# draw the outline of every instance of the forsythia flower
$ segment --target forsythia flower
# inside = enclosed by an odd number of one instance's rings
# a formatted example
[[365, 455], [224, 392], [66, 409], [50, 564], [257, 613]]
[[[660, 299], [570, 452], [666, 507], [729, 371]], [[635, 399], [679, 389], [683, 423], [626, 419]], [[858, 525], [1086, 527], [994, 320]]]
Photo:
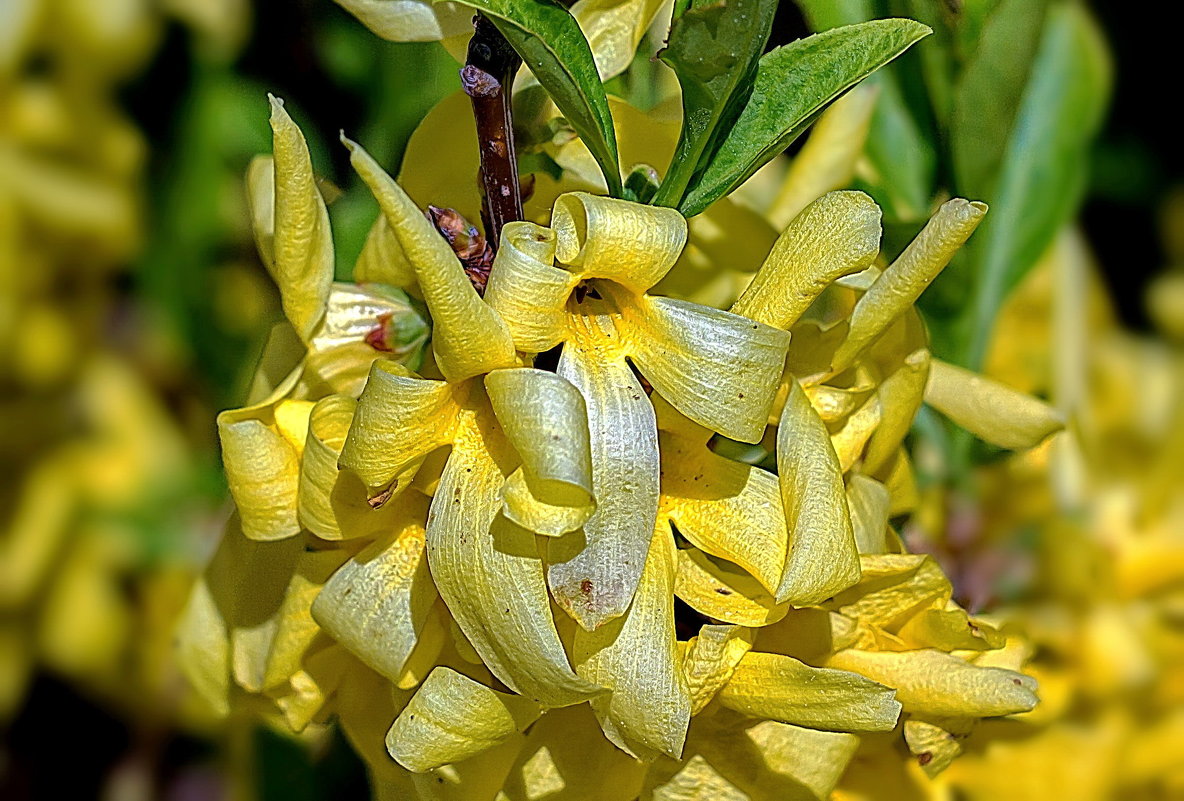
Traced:
[[[333, 305], [331, 237], [303, 138], [274, 100], [275, 161], [259, 161], [252, 170], [259, 245], [307, 354], [285, 379], [265, 360], [254, 403], [220, 416], [225, 461], [238, 512], [187, 611], [181, 650], [196, 685], [222, 710], [246, 700], [298, 729], [333, 713], [372, 769], [379, 798], [537, 798], [550, 792], [581, 798], [777, 797], [793, 786], [825, 799], [868, 733], [898, 730], [923, 764], [944, 767], [955, 754], [943, 743], [980, 719], [1027, 711], [1035, 704], [1033, 681], [986, 658], [1004, 639], [950, 602], [951, 587], [931, 558], [906, 554], [887, 521], [910, 506], [911, 472], [901, 442], [923, 397], [1013, 446], [1033, 444], [1060, 424], [1044, 405], [930, 359], [912, 303], [979, 223], [987, 208], [964, 200], [949, 201], [896, 262], [879, 269], [880, 209], [862, 192], [833, 192], [806, 207], [783, 232], [748, 288], [729, 312], [651, 293], [685, 248], [688, 224], [676, 211], [573, 191], [556, 197], [548, 226], [519, 221], [506, 226], [482, 297], [451, 248], [400, 187], [357, 144], [343, 140], [382, 212], [345, 295], [369, 300]], [[414, 348], [375, 352], [369, 333], [385, 317], [411, 314], [370, 280], [420, 294], [432, 319], [431, 358], [414, 374]], [[322, 346], [326, 328], [343, 333]]]

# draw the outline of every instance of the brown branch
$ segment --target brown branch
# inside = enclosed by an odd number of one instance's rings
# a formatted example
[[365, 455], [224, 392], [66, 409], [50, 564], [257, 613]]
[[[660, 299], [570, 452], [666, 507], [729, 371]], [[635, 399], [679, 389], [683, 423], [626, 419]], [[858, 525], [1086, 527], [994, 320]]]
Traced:
[[478, 14], [474, 22], [475, 33], [469, 43], [466, 64], [461, 71], [462, 86], [471, 99], [480, 150], [480, 177], [483, 197], [482, 214], [488, 243], [495, 248], [499, 244], [502, 227], [509, 222], [522, 219], [522, 205], [513, 135], [510, 95], [515, 74], [521, 63], [520, 58], [491, 21]]

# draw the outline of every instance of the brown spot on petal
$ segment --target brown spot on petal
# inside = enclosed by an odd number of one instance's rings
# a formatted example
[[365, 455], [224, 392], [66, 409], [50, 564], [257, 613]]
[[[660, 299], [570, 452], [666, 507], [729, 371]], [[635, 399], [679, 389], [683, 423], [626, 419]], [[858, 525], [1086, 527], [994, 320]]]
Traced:
[[932, 753], [928, 752], [924, 752], [918, 755], [918, 761], [921, 766], [925, 766], [932, 762], [933, 758]]

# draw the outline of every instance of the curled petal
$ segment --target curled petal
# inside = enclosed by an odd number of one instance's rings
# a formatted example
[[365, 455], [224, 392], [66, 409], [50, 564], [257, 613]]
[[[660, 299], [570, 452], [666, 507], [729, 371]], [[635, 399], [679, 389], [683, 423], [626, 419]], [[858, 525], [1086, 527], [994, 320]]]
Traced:
[[327, 208], [317, 187], [307, 146], [302, 133], [283, 108], [282, 100], [271, 97], [271, 125], [274, 137], [274, 222], [273, 261], [268, 266], [279, 288], [285, 315], [303, 338], [309, 339], [323, 313], [334, 275], [334, 252]]
[[497, 691], [441, 665], [433, 670], [392, 725], [386, 737], [387, 750], [395, 760], [412, 772], [424, 772], [443, 765], [462, 761], [493, 747], [526, 728], [538, 718], [541, 710], [537, 704], [519, 696]]
[[505, 496], [507, 516], [518, 524], [542, 534], [556, 536], [581, 527], [594, 510], [592, 468], [586, 404], [578, 389], [559, 375], [529, 368], [492, 371], [484, 380], [495, 413], [508, 439], [522, 459], [521, 473], [511, 477]]
[[876, 652], [848, 649], [837, 653], [828, 660], [829, 665], [846, 670], [852, 670], [896, 689], [897, 698], [906, 712], [935, 717], [994, 717], [1029, 711], [1037, 704], [1035, 681], [1021, 673], [1000, 668], [975, 666], [955, 656], [935, 650], [925, 650], [898, 652]]
[[630, 352], [639, 369], [662, 396], [687, 417], [730, 438], [751, 443], [760, 441], [781, 377], [789, 341], [788, 333], [737, 315], [675, 299], [645, 296], [630, 302], [624, 298], [618, 298], [624, 322], [630, 326]]
[[719, 456], [702, 445], [690, 443], [680, 437], [663, 435], [661, 441], [662, 473], [662, 510], [675, 524], [681, 534], [702, 551], [735, 563], [750, 573], [771, 593], [776, 591], [784, 568], [788, 538], [777, 478], [765, 470]]
[[1048, 436], [1064, 427], [1062, 416], [1049, 405], [988, 378], [938, 360], [933, 360], [924, 394], [925, 401], [959, 425], [983, 440], [1002, 448], [1015, 449], [1034, 447]]
[[902, 710], [892, 689], [855, 672], [809, 666], [789, 656], [760, 652], [750, 652], [741, 658], [730, 680], [716, 696], [721, 704], [744, 714], [827, 731], [885, 731], [893, 729]]
[[414, 267], [419, 286], [433, 318], [433, 346], [438, 366], [445, 377], [452, 381], [458, 381], [490, 370], [515, 365], [514, 347], [508, 330], [496, 312], [485, 303], [477, 293], [452, 249], [398, 184], [357, 144], [343, 137], [355, 169], [370, 188], [405, 254]]
[[705, 625], [700, 628], [699, 634], [688, 641], [683, 660], [683, 672], [692, 698], [692, 716], [704, 708], [730, 679], [743, 656], [752, 649], [755, 632], [751, 629], [734, 625]]
[[985, 203], [956, 198], [945, 203], [899, 257], [877, 279], [857, 303], [852, 313], [849, 335], [833, 356], [832, 369], [837, 373], [850, 365], [861, 350], [871, 343], [902, 313], [911, 306], [973, 232], [988, 211]]
[[400, 681], [412, 652], [421, 641], [421, 634], [429, 621], [437, 593], [429, 575], [424, 553], [425, 544], [424, 521], [427, 511], [427, 500], [415, 492], [388, 506], [398, 512], [397, 519], [387, 521], [389, 533], [372, 543], [343, 565], [329, 580], [313, 604], [312, 614], [323, 629], [367, 665], [392, 682]]
[[609, 279], [638, 294], [652, 287], [671, 269], [686, 243], [687, 225], [685, 218], [675, 209], [647, 205], [580, 192], [572, 192], [560, 196], [554, 203], [551, 225], [557, 236], [556, 258], [562, 263], [574, 267], [584, 277]]
[[657, 514], [660, 469], [654, 408], [622, 355], [602, 345], [590, 334], [565, 345], [557, 371], [579, 389], [587, 405], [596, 510], [581, 530], [547, 542], [548, 582], [556, 602], [587, 631], [623, 614], [629, 607], [646, 561]]
[[600, 79], [606, 81], [625, 71], [633, 60], [639, 44], [663, 4], [662, 0], [579, 0], [570, 10], [587, 39], [596, 63]]
[[888, 465], [908, 432], [922, 401], [930, 366], [930, 356], [927, 350], [921, 349], [910, 354], [898, 368], [882, 381], [877, 391], [879, 399], [880, 421], [868, 442], [862, 469], [866, 473], [875, 474]]
[[844, 489], [841, 467], [826, 429], [797, 381], [791, 377], [789, 391], [777, 434], [777, 465], [789, 535], [788, 557], [776, 596], [779, 601], [788, 601], [796, 605], [809, 605], [830, 597], [859, 580], [859, 561]]
[[731, 308], [732, 312], [787, 331], [831, 282], [838, 278], [864, 269], [870, 265], [878, 253], [881, 232], [879, 207], [863, 192], [839, 191], [827, 194], [812, 203], [797, 215], [781, 235], [751, 284]]
[[846, 492], [855, 540], [860, 554], [872, 554], [883, 553], [889, 550], [887, 531], [891, 499], [888, 490], [882, 483], [856, 472], [849, 477]]
[[504, 225], [501, 243], [493, 264], [484, 296], [485, 302], [502, 317], [510, 331], [516, 348], [524, 353], [541, 353], [557, 345], [566, 334], [566, 301], [580, 279], [578, 275], [554, 266], [555, 234], [549, 229], [527, 222], [518, 221]]
[[497, 443], [495, 427], [489, 419], [482, 424], [471, 421], [453, 449], [432, 502], [427, 527], [428, 560], [437, 588], [456, 622], [490, 671], [512, 690], [547, 706], [563, 706], [587, 700], [601, 689], [577, 676], [571, 668], [555, 627], [534, 535], [499, 514], [504, 476], [489, 448], [509, 449]]
[[413, 377], [397, 363], [377, 360], [372, 367], [369, 381], [360, 397], [351, 427], [341, 452], [340, 463], [355, 472], [371, 490], [389, 488], [392, 481], [435, 449], [451, 441], [460, 401], [468, 389], [468, 384], [456, 385]]
[[[861, 381], [854, 387], [837, 387], [827, 384], [802, 385], [813, 407], [823, 421], [828, 425], [839, 422], [856, 411], [876, 388], [871, 381]], [[772, 421], [775, 425], [777, 420]]]
[[254, 238], [261, 260], [270, 270], [274, 270], [275, 202], [275, 172], [274, 157], [269, 155], [258, 155], [253, 158], [248, 166], [246, 175], [247, 198], [250, 209]]
[[952, 589], [949, 581], [933, 559], [925, 555], [901, 554], [880, 554], [860, 557], [861, 575], [859, 583], [835, 597], [830, 606], [837, 609], [840, 613], [867, 625], [888, 629], [897, 627], [913, 614], [937, 600], [949, 599]]
[[675, 595], [697, 611], [711, 618], [738, 625], [753, 627], [766, 626], [783, 618], [789, 610], [789, 603], [778, 603], [750, 574], [720, 563], [696, 548], [678, 550], [678, 568], [675, 580]]
[[608, 688], [612, 693], [592, 700], [591, 704], [608, 738], [624, 750], [639, 756], [638, 748], [660, 752], [675, 759], [680, 756], [690, 719], [691, 700], [682, 672], [676, 640], [672, 591], [675, 567], [675, 548], [668, 522], [658, 522], [636, 594], [627, 614], [590, 632], [577, 628], [573, 645], [573, 658], [578, 674], [595, 684]]

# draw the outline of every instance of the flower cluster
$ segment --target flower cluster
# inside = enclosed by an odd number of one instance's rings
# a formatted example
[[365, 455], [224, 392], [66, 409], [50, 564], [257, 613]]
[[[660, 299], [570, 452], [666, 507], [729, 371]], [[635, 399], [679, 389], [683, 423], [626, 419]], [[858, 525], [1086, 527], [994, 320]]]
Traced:
[[[226, 469], [238, 510], [186, 613], [180, 647], [194, 684], [221, 710], [246, 703], [298, 730], [333, 714], [369, 765], [380, 797], [588, 797], [677, 799], [707, 789], [718, 797], [782, 798], [789, 788], [825, 799], [864, 742], [901, 742], [932, 772], [946, 766], [975, 720], [1027, 711], [1035, 704], [1033, 681], [1009, 668], [1003, 637], [953, 604], [950, 585], [930, 557], [907, 554], [888, 521], [916, 502], [904, 437], [922, 399], [1012, 447], [1034, 444], [1060, 424], [1043, 404], [931, 358], [913, 302], [976, 228], [987, 207], [960, 199], [947, 202], [896, 261], [879, 264], [880, 209], [862, 192], [831, 192], [797, 213], [730, 311], [655, 294], [685, 247], [688, 223], [676, 211], [574, 191], [556, 198], [548, 225], [520, 221], [506, 225], [482, 296], [447, 242], [407, 195], [356, 143], [342, 140], [382, 210], [350, 284], [333, 284], [331, 234], [303, 139], [278, 102], [273, 102], [274, 157], [251, 168], [257, 233], [301, 348], [271, 347], [250, 405], [219, 417]], [[426, 332], [408, 295], [421, 298], [431, 318], [431, 352], [419, 363]]]

